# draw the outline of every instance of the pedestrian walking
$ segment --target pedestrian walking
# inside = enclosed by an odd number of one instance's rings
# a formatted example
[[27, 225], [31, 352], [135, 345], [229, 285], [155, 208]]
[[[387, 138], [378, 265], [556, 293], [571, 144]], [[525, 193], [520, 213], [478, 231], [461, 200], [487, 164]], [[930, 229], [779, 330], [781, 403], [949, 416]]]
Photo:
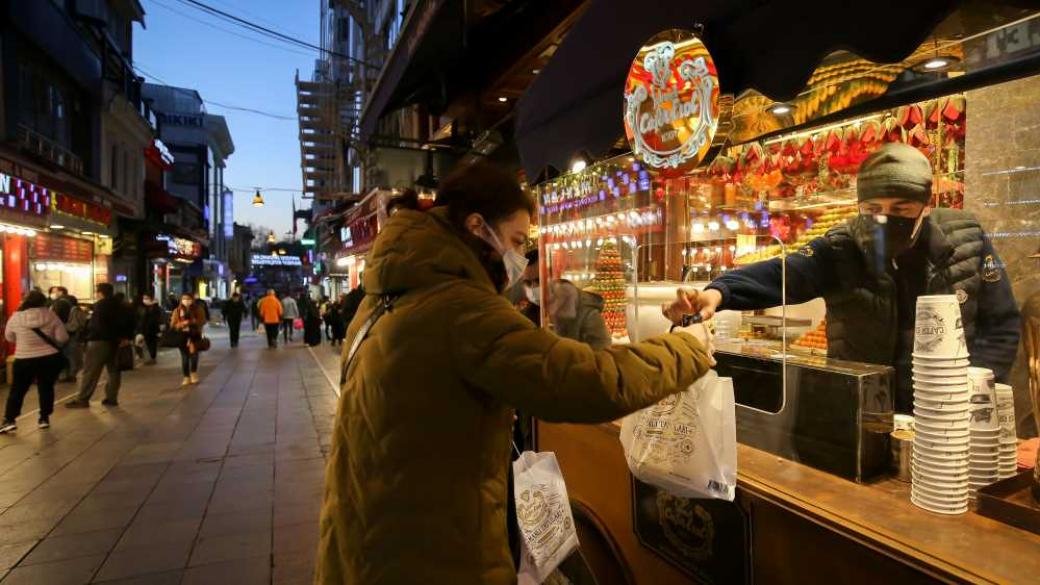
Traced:
[[259, 306], [260, 298], [255, 296], [249, 304], [249, 311], [251, 318], [251, 324], [254, 331], [258, 330], [262, 323], [259, 312]]
[[283, 340], [286, 344], [293, 341], [295, 320], [300, 317], [299, 307], [295, 299], [287, 292], [282, 300], [282, 312]]
[[134, 334], [134, 318], [129, 306], [115, 295], [112, 283], [103, 283], [96, 286], [97, 299], [87, 326], [87, 344], [84, 362], [84, 371], [77, 398], [66, 403], [67, 408], [87, 408], [98, 383], [102, 370], [107, 372], [108, 379], [102, 404], [108, 406], [118, 406], [118, 395], [121, 383], [121, 373], [118, 361], [118, 348], [128, 345]]
[[[516, 407], [537, 417], [560, 422], [589, 423], [612, 421], [683, 390], [708, 371], [712, 357], [694, 337], [684, 333], [667, 334], [637, 344], [598, 351], [535, 326], [500, 295], [510, 283], [519, 281], [526, 264], [522, 253], [536, 205], [509, 172], [480, 163], [443, 179], [433, 209], [401, 208], [391, 215], [369, 254], [364, 301], [348, 332], [347, 347], [359, 347], [353, 360], [348, 354], [328, 464], [315, 583], [324, 585], [394, 583], [507, 585], [517, 582], [506, 534], [507, 480], [513, 412]], [[430, 444], [449, 455], [430, 462]], [[360, 330], [368, 334], [358, 346], [354, 338]]]
[[320, 308], [319, 306], [320, 316], [324, 325], [324, 335], [327, 341], [332, 341], [332, 322], [329, 317], [330, 310], [333, 303], [328, 296], [322, 296], [320, 300]]
[[16, 344], [12, 376], [13, 381], [8, 395], [3, 422], [0, 426], [0, 434], [17, 430], [16, 419], [20, 415], [25, 395], [35, 380], [39, 395], [39, 428], [49, 428], [54, 404], [54, 386], [64, 362], [62, 347], [69, 339], [66, 329], [57, 314], [47, 308], [48, 299], [41, 291], [31, 291], [18, 310], [7, 322], [4, 333], [7, 342]]
[[158, 341], [164, 318], [163, 310], [158, 305], [151, 294], [146, 293], [142, 295], [141, 302], [137, 310], [137, 334], [143, 337], [143, 341], [148, 353], [149, 358], [145, 363], [152, 366], [156, 363], [158, 347]]
[[348, 327], [358, 311], [366, 295], [363, 283], [359, 282], [359, 285], [344, 296], [342, 311], [345, 324]]
[[320, 345], [322, 338], [322, 322], [317, 304], [311, 299], [308, 293], [305, 292], [300, 295], [299, 306], [300, 315], [304, 325], [304, 342], [309, 346], [315, 346]]
[[239, 342], [240, 330], [242, 320], [246, 311], [246, 306], [239, 293], [235, 292], [228, 301], [225, 302], [222, 312], [225, 321], [229, 329], [230, 343], [230, 347], [234, 348], [238, 346]]
[[179, 348], [181, 359], [183, 377], [182, 386], [186, 386], [198, 383], [199, 346], [204, 328], [207, 322], [207, 317], [202, 304], [198, 304], [192, 293], [186, 292], [182, 294], [180, 306], [172, 312], [170, 326], [172, 330], [182, 332], [184, 336], [184, 343]]
[[50, 308], [63, 324], [70, 340], [64, 344], [62, 352], [65, 358], [59, 380], [66, 382], [75, 382], [82, 362], [82, 351], [81, 334], [84, 330], [87, 322], [87, 315], [78, 305], [78, 300], [69, 294], [67, 288], [60, 286], [50, 288]]
[[282, 304], [278, 299], [274, 290], [270, 289], [265, 297], [258, 302], [258, 307], [257, 311], [264, 326], [266, 331], [269, 348], [276, 348], [279, 328], [282, 320], [283, 312], [283, 308]]
[[343, 292], [336, 301], [330, 304], [328, 320], [332, 323], [332, 346], [341, 345], [345, 336], [347, 323], [344, 319], [343, 308], [345, 304], [347, 295]]

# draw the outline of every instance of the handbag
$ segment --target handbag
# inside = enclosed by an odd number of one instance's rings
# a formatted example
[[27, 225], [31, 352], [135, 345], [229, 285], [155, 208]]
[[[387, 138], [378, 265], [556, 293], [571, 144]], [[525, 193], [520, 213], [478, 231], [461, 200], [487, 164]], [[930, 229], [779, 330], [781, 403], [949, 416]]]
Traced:
[[202, 352], [207, 351], [211, 349], [211, 342], [209, 338], [202, 336], [197, 340], [193, 342], [194, 347], [197, 352]]
[[185, 346], [187, 342], [187, 335], [183, 332], [167, 327], [160, 338], [159, 343], [160, 347], [175, 348], [179, 348]]
[[134, 357], [133, 346], [129, 344], [118, 346], [116, 357], [119, 371], [129, 371], [134, 369]]

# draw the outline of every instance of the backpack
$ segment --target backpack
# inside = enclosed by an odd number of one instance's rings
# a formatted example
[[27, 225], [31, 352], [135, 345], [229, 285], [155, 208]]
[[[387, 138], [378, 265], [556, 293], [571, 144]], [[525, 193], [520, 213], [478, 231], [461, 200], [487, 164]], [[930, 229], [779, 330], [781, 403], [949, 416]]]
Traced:
[[69, 314], [68, 320], [65, 322], [66, 330], [71, 334], [73, 334], [84, 330], [88, 322], [88, 318], [86, 312], [82, 310], [79, 306], [73, 306]]

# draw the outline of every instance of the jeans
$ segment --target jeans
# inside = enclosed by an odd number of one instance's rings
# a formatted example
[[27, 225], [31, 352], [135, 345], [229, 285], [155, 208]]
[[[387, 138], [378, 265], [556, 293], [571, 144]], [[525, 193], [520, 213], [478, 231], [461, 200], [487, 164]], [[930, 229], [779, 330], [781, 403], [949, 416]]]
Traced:
[[265, 327], [267, 335], [268, 341], [268, 346], [273, 348], [277, 346], [277, 342], [280, 323], [265, 323]]
[[239, 342], [241, 319], [228, 319], [227, 321], [229, 329], [231, 347], [236, 347]]
[[63, 352], [68, 362], [68, 366], [63, 373], [65, 378], [74, 380], [82, 367], [83, 357], [84, 345], [75, 339], [71, 339], [63, 348]]
[[16, 358], [13, 364], [13, 370], [12, 374], [13, 382], [7, 399], [4, 420], [13, 421], [20, 415], [24, 399], [33, 382], [36, 382], [39, 394], [39, 413], [41, 418], [47, 418], [52, 414], [54, 403], [54, 386], [60, 372], [61, 361], [58, 353], [47, 356], [26, 359]]
[[121, 374], [117, 359], [118, 341], [88, 341], [85, 354], [84, 371], [77, 400], [82, 401], [89, 401], [96, 389], [101, 373], [103, 369], [107, 371], [108, 380], [105, 390], [105, 400], [117, 401], [121, 382]]
[[283, 333], [283, 339], [285, 343], [293, 340], [293, 328], [295, 319], [282, 319]]
[[181, 347], [179, 349], [181, 357], [182, 371], [184, 377], [188, 377], [193, 373], [197, 373], [199, 361], [199, 352], [189, 353], [188, 347]]
[[155, 360], [157, 356], [158, 346], [158, 335], [150, 335], [145, 335], [145, 341], [148, 352], [150, 356], [151, 360]]

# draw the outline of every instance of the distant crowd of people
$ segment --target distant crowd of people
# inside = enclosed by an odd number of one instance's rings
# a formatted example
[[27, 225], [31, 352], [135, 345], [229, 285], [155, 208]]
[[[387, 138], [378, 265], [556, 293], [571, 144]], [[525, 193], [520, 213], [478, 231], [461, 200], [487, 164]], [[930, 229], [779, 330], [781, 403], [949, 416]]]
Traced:
[[[266, 295], [252, 301], [249, 311], [255, 329], [265, 331], [269, 348], [277, 348], [279, 332], [285, 344], [295, 341], [295, 331], [302, 330], [304, 342], [312, 346], [321, 345], [323, 336], [332, 346], [341, 345], [346, 333], [347, 326], [356, 313], [364, 296], [364, 288], [360, 285], [349, 293], [342, 294], [336, 299], [323, 297], [316, 301], [306, 292], [301, 292], [296, 296], [286, 293], [279, 297], [274, 289], [268, 290]], [[235, 300], [233, 311], [237, 321], [227, 320], [232, 331], [233, 339], [237, 338], [237, 330], [244, 308], [240, 308]]]

